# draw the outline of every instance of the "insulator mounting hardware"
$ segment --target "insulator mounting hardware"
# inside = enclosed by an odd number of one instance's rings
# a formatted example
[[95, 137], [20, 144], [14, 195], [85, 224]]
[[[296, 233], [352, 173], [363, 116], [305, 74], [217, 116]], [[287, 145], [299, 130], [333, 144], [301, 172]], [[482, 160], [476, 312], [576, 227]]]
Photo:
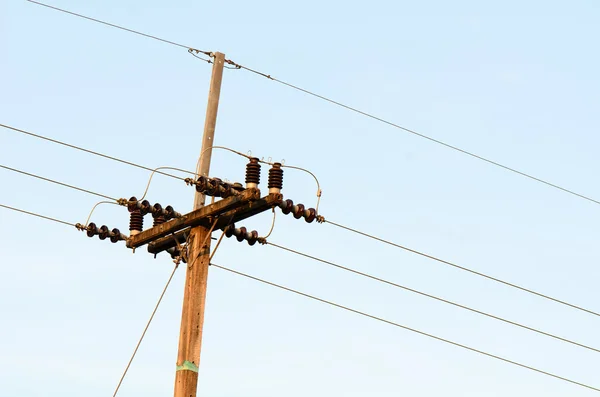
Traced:
[[281, 163], [274, 163], [271, 169], [269, 169], [268, 182], [269, 193], [272, 194], [274, 193], [278, 195], [283, 187], [283, 171]]
[[119, 241], [126, 240], [127, 236], [121, 233], [119, 229], [115, 228], [111, 230], [105, 225], [102, 225], [99, 229], [95, 223], [89, 223], [89, 225], [85, 228], [87, 236], [91, 238], [97, 235], [101, 241], [109, 238], [112, 243], [115, 243]]
[[261, 166], [257, 157], [252, 157], [249, 162], [246, 166], [246, 176], [245, 178], [246, 188], [257, 188], [260, 181], [260, 176]]
[[238, 242], [247, 241], [250, 246], [254, 245], [259, 239], [259, 233], [255, 230], [248, 232], [246, 228], [244, 227], [239, 228], [235, 228], [235, 224], [231, 224], [224, 229], [225, 236], [229, 238], [235, 236]]
[[317, 211], [313, 208], [308, 208], [307, 210], [303, 204], [299, 204], [295, 205], [292, 200], [288, 199], [283, 201], [278, 205], [282, 212], [282, 213], [286, 215], [291, 214], [297, 219], [304, 218], [307, 223], [311, 223], [318, 218]]

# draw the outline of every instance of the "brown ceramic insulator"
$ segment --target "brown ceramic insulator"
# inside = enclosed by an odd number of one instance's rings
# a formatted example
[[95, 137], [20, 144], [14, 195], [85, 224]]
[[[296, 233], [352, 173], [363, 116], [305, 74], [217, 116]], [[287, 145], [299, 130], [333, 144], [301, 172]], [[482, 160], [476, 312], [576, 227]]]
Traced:
[[253, 230], [250, 234], [252, 235], [248, 238], [247, 239], [249, 245], [251, 246], [255, 244], [258, 240], [258, 236], [259, 237], [257, 230]]
[[201, 193], [205, 191], [207, 187], [207, 178], [203, 176], [201, 176], [197, 179], [196, 184], [196, 191]]
[[116, 243], [122, 239], [120, 230], [118, 228], [114, 228], [110, 237], [110, 241], [113, 243]]
[[130, 217], [129, 230], [132, 231], [136, 231], [141, 232], [143, 229], [143, 216], [140, 210], [139, 209], [130, 213]]
[[226, 227], [224, 231], [227, 238], [229, 238], [234, 235], [235, 230], [235, 226], [234, 224], [230, 224], [230, 225]]
[[237, 232], [236, 235], [236, 239], [240, 242], [244, 241], [246, 237], [247, 230], [245, 227], [241, 227], [239, 230], [239, 235]]
[[294, 218], [299, 219], [304, 216], [305, 206], [302, 204], [297, 204], [293, 214]]
[[157, 226], [166, 222], [166, 220], [165, 216], [161, 214], [162, 215], [160, 215], [153, 217], [153, 227]]
[[172, 206], [168, 205], [170, 206], [165, 207], [164, 211], [165, 213], [165, 218], [168, 220], [173, 219], [175, 216], [175, 212]]
[[87, 227], [86, 232], [87, 236], [91, 238], [98, 234], [98, 229], [95, 223], [89, 223]]
[[316, 218], [317, 214], [315, 209], [313, 208], [309, 208], [309, 209], [305, 211], [304, 216], [306, 222], [308, 223], [312, 223]]
[[142, 215], [143, 216], [145, 216], [147, 214], [152, 212], [152, 207], [149, 201], [147, 200], [143, 200], [140, 204], [140, 211]]
[[227, 198], [233, 195], [233, 190], [232, 185], [226, 182], [221, 182], [220, 187], [220, 197], [225, 198]]
[[221, 179], [217, 178], [213, 178], [208, 181], [207, 188], [205, 192], [206, 195], [217, 197], [220, 197], [220, 191]]
[[246, 176], [245, 180], [246, 184], [254, 184], [258, 185], [260, 181], [260, 174], [261, 166], [258, 158], [251, 158], [249, 163], [246, 166]]
[[281, 163], [274, 163], [271, 169], [269, 169], [268, 182], [268, 188], [271, 189], [271, 188], [282, 189], [283, 187], [283, 170], [281, 167]]
[[280, 208], [282, 209], [283, 214], [287, 215], [291, 213], [293, 209], [294, 205], [293, 201], [291, 199], [287, 199], [280, 204]]
[[130, 198], [128, 204], [127, 203], [127, 208], [129, 212], [132, 212], [138, 209], [138, 201], [136, 197], [134, 196]]
[[110, 231], [106, 225], [104, 225], [100, 227], [98, 234], [100, 240], [104, 240], [109, 236], [110, 232]]

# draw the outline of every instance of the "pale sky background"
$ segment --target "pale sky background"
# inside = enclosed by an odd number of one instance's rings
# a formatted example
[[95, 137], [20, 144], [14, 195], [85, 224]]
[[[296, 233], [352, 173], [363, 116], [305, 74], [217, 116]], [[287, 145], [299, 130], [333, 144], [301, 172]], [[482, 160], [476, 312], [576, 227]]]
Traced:
[[[600, 55], [598, 49], [600, 3], [596, 1], [437, 1], [301, 2], [95, 1], [54, 0], [51, 4], [206, 50], [224, 52], [230, 59], [582, 193], [600, 199], [597, 166]], [[598, 311], [600, 207], [243, 71], [226, 70], [224, 78], [215, 143], [308, 168], [320, 178], [323, 190], [321, 212], [324, 217]], [[198, 395], [215, 397], [326, 396], [593, 396], [594, 392], [214, 269], [210, 275]], [[210, 68], [182, 49], [17, 0], [4, 0], [0, 7], [0, 122], [150, 166], [171, 166], [193, 169], [199, 154]], [[152, 258], [143, 248], [134, 255], [122, 245], [88, 238], [71, 227], [0, 209], [0, 395], [110, 397], [173, 265], [168, 255]], [[225, 240], [213, 261], [218, 263], [600, 388], [600, 355], [271, 248]], [[278, 216], [272, 241], [599, 348], [600, 318], [572, 310], [330, 226]], [[0, 128], [0, 163], [117, 197], [141, 196], [149, 173]], [[172, 394], [185, 269], [180, 267], [122, 387], [119, 396], [166, 396]], [[0, 169], [0, 202], [72, 222], [83, 222], [97, 198]], [[149, 199], [187, 213], [191, 208], [194, 192], [182, 182], [158, 176], [150, 188]], [[309, 176], [286, 170], [283, 194], [313, 207], [316, 187]], [[230, 153], [215, 151], [211, 175], [242, 182], [245, 160]], [[93, 215], [94, 222], [127, 230], [128, 214], [124, 208], [104, 205]], [[266, 234], [271, 221], [268, 213], [239, 224]]]

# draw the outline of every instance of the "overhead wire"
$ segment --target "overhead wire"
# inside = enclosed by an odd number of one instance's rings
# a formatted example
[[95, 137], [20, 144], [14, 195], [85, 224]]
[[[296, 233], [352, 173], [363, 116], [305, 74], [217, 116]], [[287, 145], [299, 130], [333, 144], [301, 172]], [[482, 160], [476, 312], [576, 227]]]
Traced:
[[2, 204], [0, 204], [0, 208], [1, 207], [18, 212], [26, 214], [44, 219], [63, 224], [71, 226], [77, 227], [77, 224], [69, 222], [68, 222], [55, 218], [24, 210], [6, 205]]
[[563, 187], [525, 172], [521, 171], [466, 150], [432, 137], [400, 125], [367, 112], [300, 87], [274, 77], [270, 75], [234, 62], [230, 60], [224, 60], [229, 64], [266, 78], [270, 80], [304, 93], [348, 110], [409, 133], [437, 144], [506, 170], [551, 187], [599, 205], [600, 201], [585, 195]]
[[211, 262], [212, 266], [233, 274], [237, 275], [299, 295], [338, 308], [400, 328], [415, 333], [467, 350], [510, 364], [523, 368], [591, 390], [600, 392], [600, 388], [596, 387], [577, 381], [515, 361], [475, 348], [413, 328], [364, 312], [312, 295], [269, 281], [229, 268]]
[[118, 201], [118, 199], [102, 194], [65, 183], [38, 175], [30, 173], [3, 165], [0, 164], [0, 168], [8, 170], [35, 178], [52, 183], [72, 189], [93, 195], [111, 200]]
[[[226, 58], [225, 62], [236, 69], [243, 69], [288, 87], [356, 113], [430, 141], [453, 150], [519, 175], [591, 202], [600, 204], [600, 201], [585, 195], [563, 187], [530, 174], [505, 165], [487, 158], [432, 137], [400, 125], [370, 113], [348, 105], [277, 78], [265, 73], [240, 64]], [[212, 56], [212, 52], [196, 50], [192, 47], [120, 26], [97, 19], [39, 2], [31, 0], [26, 1], [62, 12], [109, 26], [150, 38], [173, 45], [202, 53], [208, 56]], [[204, 61], [208, 60], [200, 58]]]
[[32, 0], [26, 0], [29, 2], [58, 11], [75, 16], [92, 21], [112, 27], [129, 32], [149, 38], [169, 44], [183, 48], [190, 49], [200, 52], [210, 57], [211, 53], [207, 51], [196, 50], [192, 47], [168, 40], [155, 36], [111, 23], [90, 17], [70, 11], [40, 2]]
[[493, 319], [530, 331], [567, 343], [599, 353], [600, 349], [584, 344], [556, 335], [513, 321], [461, 304], [430, 294], [366, 273], [312, 255], [296, 250], [269, 241], [265, 241], [265, 245], [269, 245], [285, 251], [317, 261], [334, 267], [346, 271], [407, 291], [444, 303]]
[[[71, 144], [34, 133], [21, 129], [4, 124], [0, 123], [0, 127], [1, 127], [20, 133], [40, 139], [88, 153], [97, 156], [105, 158], [125, 164], [141, 169], [153, 172], [155, 170], [152, 168], [148, 167], [135, 163], [112, 156], [104, 154], [91, 150]], [[156, 173], [180, 180], [184, 180], [186, 179], [171, 174], [160, 171], [156, 171]]]
[[522, 291], [548, 300], [592, 315], [600, 317], [600, 313], [550, 296], [495, 277], [486, 274], [431, 255], [422, 252], [393, 242], [337, 223], [324, 219], [322, 223], [326, 223], [369, 238], [421, 256], [458, 269], [487, 279]]
[[138, 341], [122, 375], [119, 381], [113, 394], [113, 397], [116, 396], [127, 373], [134, 359], [141, 344], [158, 309], [169, 286], [178, 267], [176, 263], [166, 283], [150, 317]]

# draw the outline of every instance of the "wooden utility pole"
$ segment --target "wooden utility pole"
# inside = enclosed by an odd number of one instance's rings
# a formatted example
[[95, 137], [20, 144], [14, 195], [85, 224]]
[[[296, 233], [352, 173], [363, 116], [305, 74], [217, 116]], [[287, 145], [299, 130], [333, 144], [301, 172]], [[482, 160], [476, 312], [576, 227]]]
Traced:
[[[182, 314], [174, 393], [174, 397], [195, 397], [197, 392], [198, 370], [200, 362], [200, 356], [203, 328], [211, 238], [211, 228], [204, 225], [191, 228], [188, 249], [188, 260]], [[198, 170], [200, 175], [207, 176], [209, 172], [218, 108], [224, 64], [224, 54], [217, 52], [214, 55], [202, 145]], [[205, 194], [195, 192], [194, 210], [204, 206]]]

